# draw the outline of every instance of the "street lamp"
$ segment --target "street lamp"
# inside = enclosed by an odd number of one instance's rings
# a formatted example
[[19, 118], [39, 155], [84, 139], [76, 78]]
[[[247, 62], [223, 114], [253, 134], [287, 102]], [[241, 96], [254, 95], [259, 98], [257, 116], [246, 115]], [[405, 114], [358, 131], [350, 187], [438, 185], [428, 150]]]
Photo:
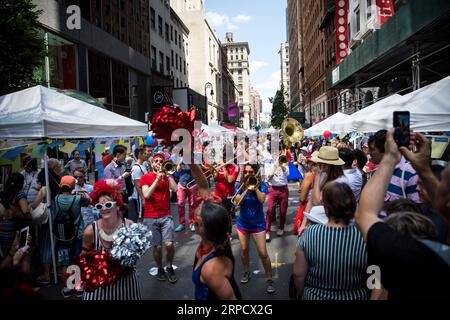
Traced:
[[[212, 97], [214, 94], [213, 87], [212, 83], [208, 82], [206, 82], [204, 87], [205, 91], [205, 102], [206, 114], [206, 118], [208, 118], [208, 108], [207, 92], [207, 88], [209, 88], [211, 89], [210, 94]], [[207, 122], [209, 122], [208, 120]]]
[[312, 116], [311, 99], [311, 88], [309, 84], [305, 82], [303, 90], [302, 95], [306, 95], [306, 92], [310, 93], [309, 94], [309, 118], [310, 126], [312, 126]]

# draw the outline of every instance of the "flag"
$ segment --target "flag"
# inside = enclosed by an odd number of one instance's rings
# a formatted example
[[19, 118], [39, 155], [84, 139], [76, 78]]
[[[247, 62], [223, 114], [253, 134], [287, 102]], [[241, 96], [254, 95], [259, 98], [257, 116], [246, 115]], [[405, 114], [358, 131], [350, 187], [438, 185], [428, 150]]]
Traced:
[[376, 0], [377, 11], [378, 15], [378, 22], [380, 26], [381, 26], [391, 18], [394, 14], [394, 9], [393, 0]]

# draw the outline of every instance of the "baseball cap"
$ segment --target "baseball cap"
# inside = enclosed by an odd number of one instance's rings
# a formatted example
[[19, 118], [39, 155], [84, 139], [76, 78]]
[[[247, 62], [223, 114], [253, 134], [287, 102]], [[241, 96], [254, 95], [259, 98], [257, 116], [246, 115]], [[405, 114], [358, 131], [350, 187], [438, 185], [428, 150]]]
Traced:
[[61, 188], [63, 186], [67, 186], [72, 189], [75, 187], [76, 181], [74, 177], [72, 176], [63, 176], [61, 179], [60, 184]]
[[164, 162], [165, 158], [164, 154], [158, 153], [154, 155], [153, 158], [153, 159], [158, 158], [162, 159]]

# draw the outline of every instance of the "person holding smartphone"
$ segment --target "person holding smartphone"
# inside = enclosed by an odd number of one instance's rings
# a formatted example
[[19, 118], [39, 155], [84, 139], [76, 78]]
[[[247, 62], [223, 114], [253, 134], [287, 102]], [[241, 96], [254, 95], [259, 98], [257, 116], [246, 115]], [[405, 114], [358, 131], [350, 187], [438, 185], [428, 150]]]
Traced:
[[[384, 199], [385, 202], [404, 198], [408, 198], [417, 203], [420, 203], [419, 195], [417, 191], [418, 176], [416, 172], [409, 162], [402, 156], [400, 161], [396, 166]], [[369, 148], [369, 153], [371, 157], [371, 162], [378, 167], [384, 157], [386, 137], [387, 130], [380, 130], [369, 138], [368, 144]], [[372, 171], [372, 177], [377, 169]]]

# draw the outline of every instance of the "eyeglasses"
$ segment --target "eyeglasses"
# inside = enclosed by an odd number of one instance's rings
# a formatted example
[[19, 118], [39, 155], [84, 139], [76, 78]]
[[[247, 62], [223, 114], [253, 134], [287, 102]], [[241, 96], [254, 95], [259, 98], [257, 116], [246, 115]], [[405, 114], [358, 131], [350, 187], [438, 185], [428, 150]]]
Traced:
[[155, 159], [157, 160], [153, 160], [153, 162], [157, 163], [161, 163], [165, 162], [161, 159]]
[[251, 171], [244, 170], [244, 174], [254, 174], [254, 171], [253, 170]]
[[99, 210], [106, 209], [110, 209], [117, 203], [113, 201], [108, 201], [108, 202], [101, 204], [103, 203], [97, 203], [95, 206], [96, 209]]

